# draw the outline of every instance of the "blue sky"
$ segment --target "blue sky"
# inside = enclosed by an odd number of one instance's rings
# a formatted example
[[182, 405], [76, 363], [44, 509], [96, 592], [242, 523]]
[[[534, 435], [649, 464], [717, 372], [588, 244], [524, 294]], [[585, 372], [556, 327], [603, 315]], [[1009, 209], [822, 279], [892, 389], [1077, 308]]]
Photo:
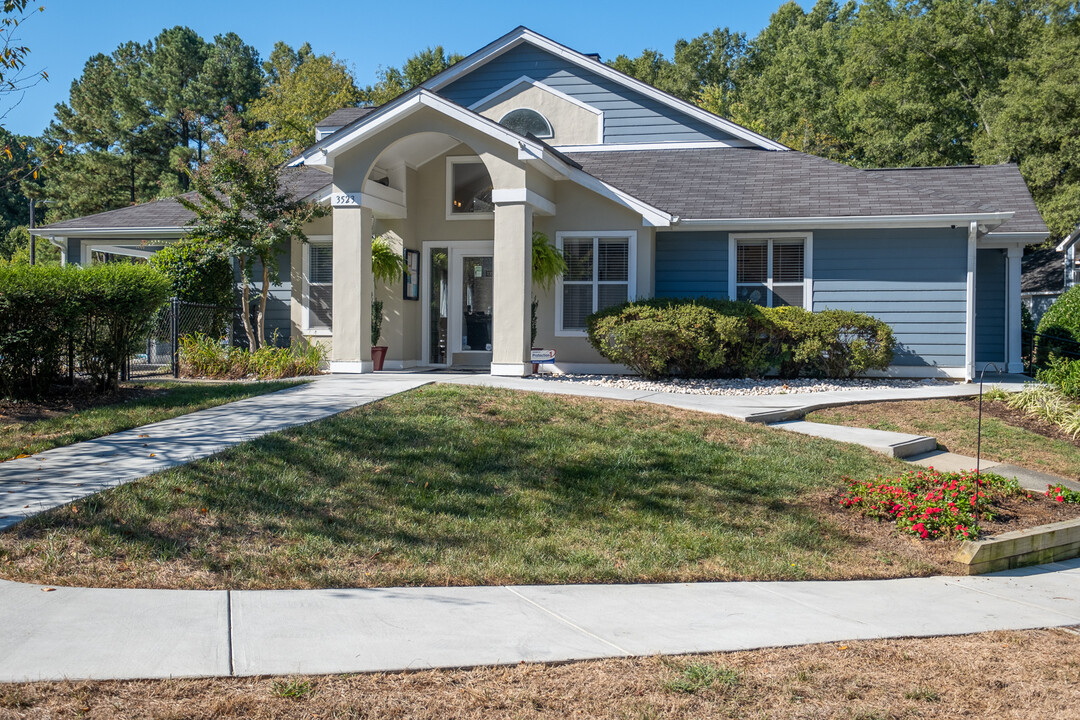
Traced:
[[[333, 53], [352, 68], [361, 87], [374, 81], [380, 65], [400, 65], [407, 57], [428, 46], [443, 45], [447, 50], [468, 54], [520, 24], [525, 25], [581, 52], [599, 52], [605, 61], [621, 53], [635, 55], [648, 46], [670, 55], [674, 42], [725, 25], [753, 36], [765, 25], [782, 0], [753, 1], [629, 0], [610, 2], [543, 0], [531, 3], [478, 1], [466, 3], [396, 0], [305, 3], [294, 0], [182, 0], [173, 3], [160, 0], [36, 0], [46, 8], [20, 28], [21, 41], [32, 49], [28, 67], [49, 72], [50, 80], [28, 90], [20, 104], [9, 111], [1, 124], [13, 133], [38, 135], [52, 119], [54, 105], [67, 99], [70, 86], [91, 54], [110, 51], [127, 40], [149, 41], [165, 27], [188, 25], [207, 39], [232, 30], [266, 57], [276, 41], [283, 40], [296, 47], [307, 40], [318, 53]], [[319, 10], [308, 14], [299, 9], [306, 5]]]

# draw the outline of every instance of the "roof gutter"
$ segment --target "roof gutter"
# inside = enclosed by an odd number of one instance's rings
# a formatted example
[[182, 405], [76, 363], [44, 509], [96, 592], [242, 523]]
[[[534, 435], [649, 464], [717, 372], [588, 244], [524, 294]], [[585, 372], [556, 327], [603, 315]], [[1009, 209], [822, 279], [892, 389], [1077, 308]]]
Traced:
[[157, 237], [177, 237], [190, 231], [187, 227], [147, 227], [82, 228], [75, 227], [65, 228], [51, 228], [47, 226], [40, 228], [36, 228], [30, 231], [34, 236], [51, 239], [56, 238], [116, 236]]
[[740, 230], [749, 229], [766, 229], [770, 230], [791, 229], [891, 228], [931, 228], [964, 226], [973, 221], [978, 223], [980, 231], [985, 232], [1004, 223], [1013, 217], [1013, 212], [989, 213], [900, 215], [864, 216], [839, 216], [754, 218], [680, 219], [678, 226], [690, 229]]

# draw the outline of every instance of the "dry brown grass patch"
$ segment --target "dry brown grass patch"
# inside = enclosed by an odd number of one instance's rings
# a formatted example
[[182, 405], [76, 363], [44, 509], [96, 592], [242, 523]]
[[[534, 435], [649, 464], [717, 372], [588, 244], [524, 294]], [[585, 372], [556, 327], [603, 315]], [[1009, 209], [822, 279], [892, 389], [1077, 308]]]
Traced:
[[[345, 676], [106, 682], [57, 682], [0, 686], [0, 717], [36, 719], [60, 717], [113, 718], [422, 718], [650, 718], [656, 720], [712, 717], [912, 719], [919, 718], [1080, 718], [1080, 637], [1062, 630], [1037, 630], [939, 638], [866, 641], [669, 658], [616, 659], [555, 665], [524, 664], [504, 667]], [[690, 665], [706, 665], [735, 678], [690, 692], [673, 691], [671, 681]]]

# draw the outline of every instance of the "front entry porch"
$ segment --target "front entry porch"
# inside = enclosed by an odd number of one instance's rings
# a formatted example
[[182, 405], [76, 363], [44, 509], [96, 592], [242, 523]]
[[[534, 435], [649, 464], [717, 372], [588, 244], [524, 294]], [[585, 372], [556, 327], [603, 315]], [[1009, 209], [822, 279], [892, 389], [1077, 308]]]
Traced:
[[425, 364], [432, 367], [474, 368], [490, 367], [494, 354], [494, 316], [495, 312], [494, 241], [489, 241], [423, 242], [423, 276], [429, 279], [422, 283], [421, 297], [423, 334], [422, 357], [426, 359]]

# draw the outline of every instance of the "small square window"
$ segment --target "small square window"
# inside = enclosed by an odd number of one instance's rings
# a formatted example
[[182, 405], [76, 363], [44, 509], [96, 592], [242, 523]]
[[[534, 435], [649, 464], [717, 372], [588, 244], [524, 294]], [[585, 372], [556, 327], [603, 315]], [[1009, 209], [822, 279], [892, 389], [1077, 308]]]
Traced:
[[450, 214], [454, 216], [494, 212], [492, 197], [493, 185], [485, 165], [480, 160], [462, 160], [451, 158], [449, 175], [450, 193]]
[[800, 307], [804, 306], [806, 247], [806, 241], [802, 238], [748, 238], [736, 240], [735, 298], [768, 307], [791, 306]]

